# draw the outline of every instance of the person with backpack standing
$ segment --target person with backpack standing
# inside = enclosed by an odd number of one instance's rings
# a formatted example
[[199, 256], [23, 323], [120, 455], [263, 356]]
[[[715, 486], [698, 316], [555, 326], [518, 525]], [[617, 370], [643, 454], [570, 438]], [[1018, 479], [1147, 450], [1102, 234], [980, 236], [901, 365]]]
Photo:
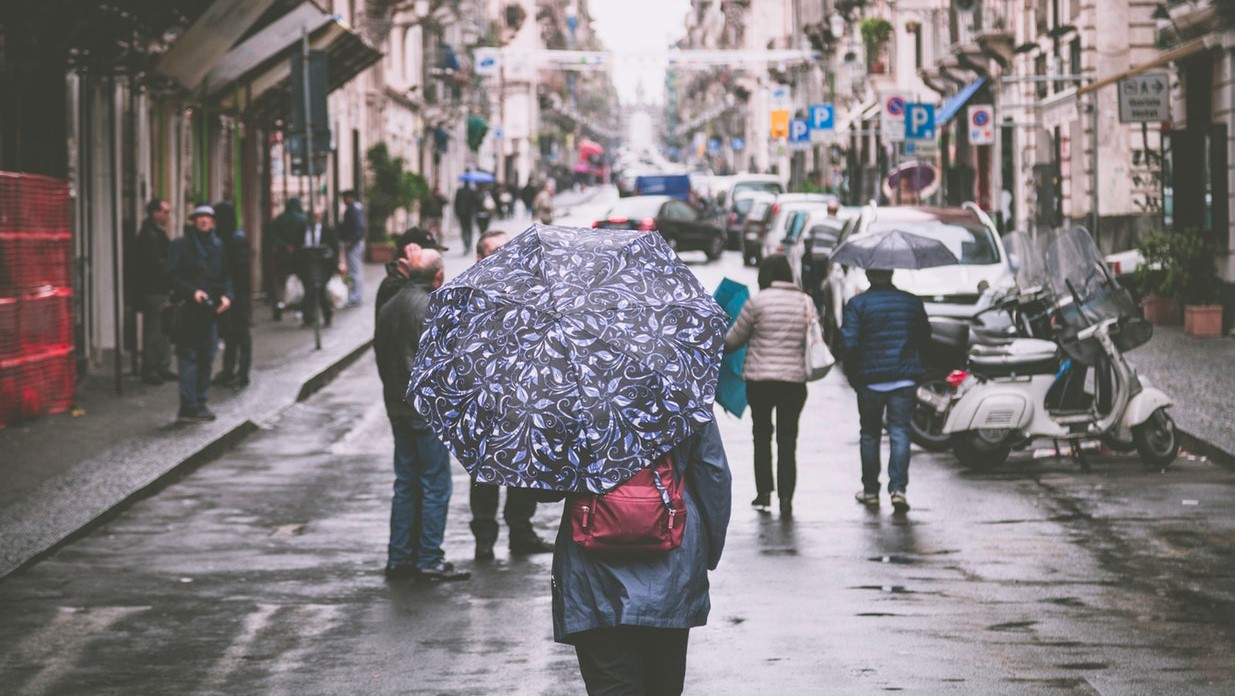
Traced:
[[[567, 505], [556, 541], [552, 578], [554, 640], [575, 646], [578, 663], [588, 694], [681, 694], [684, 688], [689, 629], [705, 625], [710, 609], [708, 572], [717, 568], [724, 547], [731, 506], [731, 475], [717, 423], [713, 420], [671, 450], [670, 458], [685, 506], [685, 521], [680, 546], [660, 554], [628, 557], [583, 549], [574, 539], [571, 505]], [[554, 495], [541, 493], [541, 501], [554, 500]]]
[[[726, 351], [748, 346], [743, 372], [753, 424], [753, 455], [757, 494], [751, 505], [761, 512], [769, 510], [772, 490], [779, 488], [780, 512], [783, 517], [792, 516], [792, 499], [796, 485], [796, 447], [800, 416], [807, 398], [805, 359], [805, 346], [809, 323], [817, 318], [814, 305], [793, 281], [790, 265], [783, 253], [766, 257], [760, 265], [758, 280], [760, 292], [744, 304], [735, 323], [726, 335]], [[777, 486], [773, 485], [772, 462], [772, 436], [775, 431], [777, 446]], [[773, 413], [777, 419], [773, 427]]]
[[341, 193], [345, 208], [342, 222], [339, 228], [339, 239], [344, 247], [349, 286], [348, 307], [360, 306], [363, 296], [363, 257], [365, 246], [366, 221], [363, 207], [357, 199], [354, 191], [349, 190]]

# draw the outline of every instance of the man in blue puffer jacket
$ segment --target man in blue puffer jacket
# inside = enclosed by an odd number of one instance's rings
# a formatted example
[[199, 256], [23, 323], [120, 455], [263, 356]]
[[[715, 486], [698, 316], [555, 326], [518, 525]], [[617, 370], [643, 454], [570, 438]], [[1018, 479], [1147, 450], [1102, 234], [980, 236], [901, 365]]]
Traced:
[[895, 511], [902, 513], [910, 510], [906, 495], [910, 454], [910, 422], [915, 396], [915, 388], [922, 371], [921, 353], [930, 339], [930, 326], [922, 300], [892, 286], [892, 270], [868, 269], [866, 274], [871, 286], [869, 290], [849, 300], [844, 309], [842, 336], [845, 371], [857, 392], [860, 421], [860, 447], [863, 489], [854, 496], [858, 502], [874, 506], [879, 504], [880, 450], [885, 410], [890, 443], [888, 491]]

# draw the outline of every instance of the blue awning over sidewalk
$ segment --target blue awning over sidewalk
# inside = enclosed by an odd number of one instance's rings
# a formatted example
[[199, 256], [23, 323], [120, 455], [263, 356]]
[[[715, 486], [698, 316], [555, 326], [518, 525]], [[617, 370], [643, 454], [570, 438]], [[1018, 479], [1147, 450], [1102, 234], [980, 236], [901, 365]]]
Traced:
[[936, 125], [940, 126], [949, 122], [967, 103], [972, 97], [986, 82], [986, 78], [982, 77], [967, 85], [956, 94], [946, 100], [939, 109], [936, 119]]

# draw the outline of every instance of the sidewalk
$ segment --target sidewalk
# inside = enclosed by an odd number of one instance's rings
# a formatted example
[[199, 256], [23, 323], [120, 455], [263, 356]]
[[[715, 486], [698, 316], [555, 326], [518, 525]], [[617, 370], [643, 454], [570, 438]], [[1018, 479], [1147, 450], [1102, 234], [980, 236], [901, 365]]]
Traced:
[[1170, 411], [1179, 429], [1193, 440], [1200, 441], [1200, 448], [1228, 464], [1235, 461], [1235, 431], [1231, 415], [1235, 410], [1235, 339], [1197, 339], [1186, 336], [1180, 327], [1156, 326], [1152, 341], [1129, 354], [1129, 359], [1142, 375], [1167, 394], [1175, 402]]
[[79, 415], [61, 414], [13, 425], [0, 432], [0, 577], [4, 576], [98, 521], [131, 498], [211, 458], [330, 381], [336, 373], [362, 355], [372, 340], [374, 315], [371, 300], [386, 270], [380, 266], [365, 266], [365, 305], [336, 312], [332, 328], [322, 330], [322, 351], [314, 350], [313, 330], [302, 328], [298, 313], [289, 312], [276, 324], [265, 302], [254, 307], [252, 384], [243, 390], [211, 386], [208, 405], [219, 415], [215, 423], [196, 425], [177, 424], [178, 390], [175, 381], [153, 387], [126, 373], [121, 397], [115, 394], [114, 375], [109, 368], [98, 368], [80, 381], [78, 395]]

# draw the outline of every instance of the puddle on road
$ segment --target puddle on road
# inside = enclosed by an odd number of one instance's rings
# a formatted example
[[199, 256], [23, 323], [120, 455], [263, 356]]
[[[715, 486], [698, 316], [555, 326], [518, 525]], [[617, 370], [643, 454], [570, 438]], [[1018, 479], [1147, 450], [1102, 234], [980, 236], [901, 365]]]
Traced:
[[1036, 621], [1025, 621], [1021, 622], [1010, 622], [992, 625], [987, 627], [985, 630], [999, 632], [1025, 632], [1029, 630], [1039, 622]]
[[798, 552], [796, 548], [790, 547], [773, 547], [759, 550], [761, 555], [770, 556], [796, 556]]
[[847, 589], [876, 591], [893, 594], [940, 594], [933, 592], [924, 592], [911, 590], [904, 586], [898, 585], [865, 585], [863, 586], [852, 586]]
[[1051, 598], [1040, 600], [1045, 603], [1061, 606], [1071, 607], [1075, 607], [1079, 608], [1088, 606], [1083, 601], [1075, 597], [1061, 597], [1057, 598]]
[[1109, 668], [1109, 665], [1104, 663], [1092, 662], [1079, 662], [1075, 663], [1066, 663], [1055, 665], [1059, 668], [1073, 670], [1104, 670]]

